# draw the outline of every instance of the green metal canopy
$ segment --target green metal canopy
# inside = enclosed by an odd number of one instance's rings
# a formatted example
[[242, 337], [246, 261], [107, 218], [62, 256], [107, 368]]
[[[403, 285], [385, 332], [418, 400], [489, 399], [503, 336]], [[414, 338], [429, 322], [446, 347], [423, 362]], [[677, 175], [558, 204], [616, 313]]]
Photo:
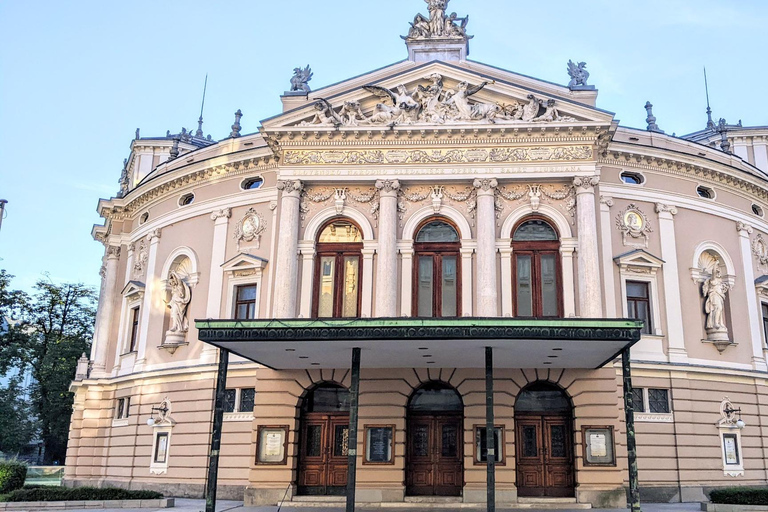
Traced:
[[282, 369], [341, 368], [347, 366], [352, 348], [361, 348], [361, 367], [366, 368], [452, 368], [485, 368], [484, 347], [494, 348], [495, 368], [600, 368], [640, 339], [643, 322], [623, 319], [532, 319], [510, 318], [399, 318], [312, 320], [297, 319], [275, 320], [196, 320], [200, 340], [271, 368]]

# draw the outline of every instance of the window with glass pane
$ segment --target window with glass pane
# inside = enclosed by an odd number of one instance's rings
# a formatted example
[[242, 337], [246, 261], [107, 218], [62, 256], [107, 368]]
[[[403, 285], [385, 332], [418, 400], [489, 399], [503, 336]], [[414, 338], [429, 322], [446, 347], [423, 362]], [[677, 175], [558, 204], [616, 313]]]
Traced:
[[240, 395], [239, 412], [252, 412], [254, 408], [255, 394], [255, 388], [244, 388], [240, 390]]
[[634, 412], [645, 412], [645, 408], [643, 396], [643, 388], [632, 388], [632, 398], [633, 408]]
[[347, 221], [340, 220], [333, 222], [325, 227], [318, 238], [315, 282], [314, 315], [319, 318], [355, 318], [359, 315], [362, 237], [358, 227]]
[[224, 412], [230, 413], [235, 411], [236, 401], [236, 389], [227, 389], [225, 391]]
[[649, 412], [654, 413], [669, 413], [670, 411], [668, 397], [668, 390], [664, 389], [648, 389], [648, 398]]
[[453, 317], [460, 316], [460, 263], [459, 258], [460, 240], [456, 229], [446, 222], [435, 220], [425, 224], [417, 234], [414, 246], [416, 256], [414, 260], [413, 307], [413, 315], [420, 317]]
[[257, 289], [256, 285], [246, 285], [244, 286], [237, 286], [236, 291], [235, 319], [242, 320], [248, 320], [255, 319], [256, 305], [256, 293]]
[[532, 219], [524, 222], [515, 230], [512, 243], [514, 257], [513, 268], [515, 299], [514, 303], [515, 317], [558, 317], [562, 315], [561, 298], [559, 240], [557, 233], [551, 225], [540, 219]]
[[626, 281], [627, 307], [627, 313], [629, 318], [643, 321], [644, 323], [642, 330], [642, 334], [651, 334], [652, 330], [650, 308], [650, 301], [649, 282]]
[[137, 348], [138, 334], [139, 323], [140, 315], [140, 307], [132, 308], [132, 313], [131, 328], [130, 337], [129, 352], [135, 352]]
[[763, 326], [764, 332], [764, 337], [765, 343], [768, 343], [768, 304], [764, 303], [761, 303], [762, 313]]

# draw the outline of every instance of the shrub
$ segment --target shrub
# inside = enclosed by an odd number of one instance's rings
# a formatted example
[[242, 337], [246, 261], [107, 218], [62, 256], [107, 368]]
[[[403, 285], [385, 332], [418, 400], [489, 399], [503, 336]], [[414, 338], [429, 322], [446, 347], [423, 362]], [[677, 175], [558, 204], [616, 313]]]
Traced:
[[5, 494], [23, 487], [26, 479], [27, 467], [26, 463], [16, 460], [4, 460], [0, 462], [0, 494]]
[[768, 505], [768, 488], [740, 487], [732, 487], [728, 488], [717, 489], [710, 492], [710, 499], [712, 503], [723, 504], [748, 505]]
[[116, 500], [140, 500], [159, 499], [163, 498], [163, 494], [153, 491], [140, 491], [115, 488], [104, 488], [82, 487], [75, 488], [53, 487], [35, 487], [20, 489], [12, 492], [6, 496], [6, 501], [11, 502], [42, 501], [73, 501]]

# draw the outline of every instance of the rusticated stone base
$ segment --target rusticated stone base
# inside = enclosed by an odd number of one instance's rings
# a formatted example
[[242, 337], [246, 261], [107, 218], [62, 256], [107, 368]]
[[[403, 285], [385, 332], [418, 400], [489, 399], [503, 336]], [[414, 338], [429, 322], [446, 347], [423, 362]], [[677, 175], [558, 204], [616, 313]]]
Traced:
[[627, 489], [623, 487], [619, 487], [612, 490], [577, 490], [577, 501], [580, 503], [587, 503], [591, 504], [593, 508], [603, 509], [618, 508], [626, 508], [627, 504]]
[[[168, 497], [199, 499], [204, 498], [205, 488], [204, 484], [193, 484], [166, 482], [159, 483], [140, 481], [134, 480], [130, 482], [119, 480], [92, 480], [78, 479], [76, 480], [66, 479], [62, 481], [62, 485], [66, 487], [82, 487], [86, 486], [102, 488], [107, 487], [113, 487], [132, 490], [146, 490], [159, 492]], [[219, 485], [217, 489], [217, 499], [239, 501], [244, 500], [245, 486], [237, 486], [231, 485], [223, 486]]]

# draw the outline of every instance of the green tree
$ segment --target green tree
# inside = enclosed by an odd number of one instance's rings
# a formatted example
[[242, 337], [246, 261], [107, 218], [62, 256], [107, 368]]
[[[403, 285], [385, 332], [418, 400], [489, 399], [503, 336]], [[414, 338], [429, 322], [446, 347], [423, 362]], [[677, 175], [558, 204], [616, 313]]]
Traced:
[[32, 402], [39, 421], [41, 439], [45, 445], [45, 463], [64, 463], [73, 399], [69, 387], [75, 373], [78, 359], [82, 353], [89, 353], [96, 312], [96, 295], [92, 289], [82, 284], [56, 284], [48, 280], [39, 280], [35, 286], [35, 292], [25, 305], [23, 315], [29, 335], [28, 344], [23, 351], [35, 381], [31, 391]]

